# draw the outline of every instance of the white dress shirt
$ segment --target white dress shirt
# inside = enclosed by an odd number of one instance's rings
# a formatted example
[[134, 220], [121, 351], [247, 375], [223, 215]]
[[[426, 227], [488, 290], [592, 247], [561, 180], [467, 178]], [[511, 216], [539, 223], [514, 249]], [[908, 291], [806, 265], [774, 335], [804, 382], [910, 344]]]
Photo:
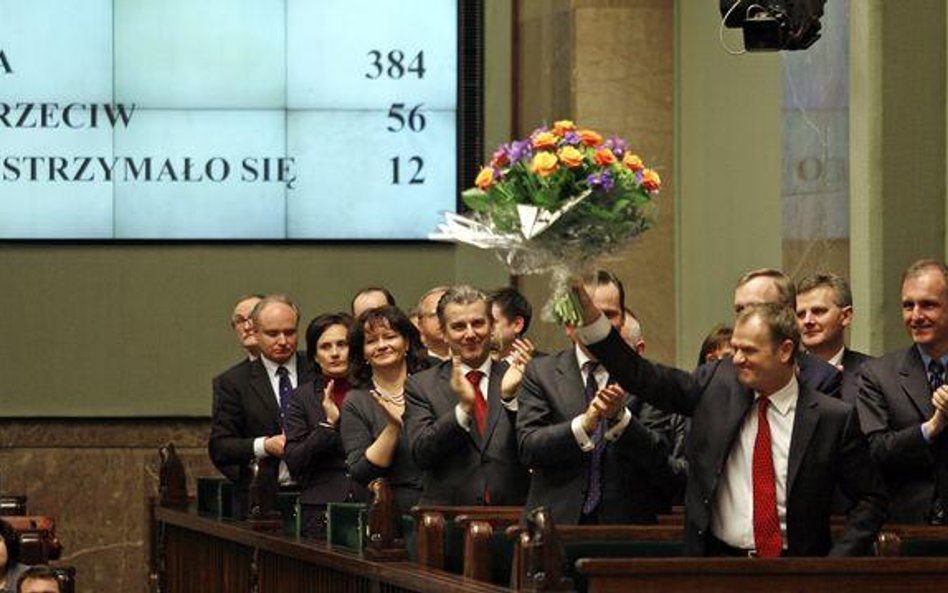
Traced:
[[[268, 377], [278, 408], [280, 407], [279, 386], [279, 376], [276, 372], [281, 365], [287, 369], [291, 385], [295, 389], [298, 384], [298, 379], [296, 357], [295, 352], [289, 360], [281, 364], [273, 361], [262, 355], [260, 359], [267, 373]], [[268, 457], [264, 444], [266, 439], [271, 435], [256, 437], [254, 443], [254, 454], [257, 459]], [[282, 485], [288, 485], [294, 483], [293, 482], [286, 464], [281, 460], [279, 466], [279, 483]]]
[[[750, 550], [755, 548], [753, 521], [753, 450], [758, 428], [757, 409], [759, 394], [755, 394], [755, 402], [745, 416], [739, 436], [730, 451], [713, 501], [711, 523], [711, 530], [717, 538], [732, 547]], [[771, 433], [771, 448], [776, 481], [776, 495], [777, 509], [784, 549], [786, 546], [786, 516], [788, 457], [799, 389], [796, 377], [792, 375], [790, 381], [782, 388], [770, 396], [767, 411], [767, 418]]]

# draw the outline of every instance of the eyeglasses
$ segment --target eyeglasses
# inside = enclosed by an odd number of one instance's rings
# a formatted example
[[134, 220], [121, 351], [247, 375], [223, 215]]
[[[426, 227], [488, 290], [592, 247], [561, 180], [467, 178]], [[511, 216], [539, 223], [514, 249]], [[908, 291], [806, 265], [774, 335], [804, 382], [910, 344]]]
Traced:
[[243, 326], [247, 325], [251, 323], [251, 318], [238, 315], [232, 316], [232, 327]]

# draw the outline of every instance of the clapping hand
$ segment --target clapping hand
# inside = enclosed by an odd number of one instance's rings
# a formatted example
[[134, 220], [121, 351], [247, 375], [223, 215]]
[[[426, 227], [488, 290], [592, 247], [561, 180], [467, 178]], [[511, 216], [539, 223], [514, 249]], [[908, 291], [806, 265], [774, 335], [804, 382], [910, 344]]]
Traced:
[[942, 432], [948, 422], [948, 385], [942, 385], [932, 394], [932, 404], [935, 410], [933, 415], [927, 423], [929, 436], [933, 438]]
[[333, 398], [332, 397], [332, 392], [334, 385], [334, 380], [330, 380], [324, 387], [323, 392], [322, 406], [324, 410], [328, 424], [334, 427], [338, 425], [340, 415], [340, 411]]
[[510, 364], [502, 379], [501, 386], [501, 395], [504, 400], [509, 400], [514, 397], [522, 381], [526, 365], [532, 358], [535, 350], [534, 346], [530, 340], [525, 338], [517, 338], [512, 345], [512, 352], [510, 356]]
[[596, 395], [590, 403], [584, 415], [583, 426], [584, 431], [588, 434], [594, 433], [600, 421], [613, 419], [625, 405], [626, 397], [626, 393], [624, 389], [616, 384], [610, 384], [599, 390]]
[[452, 352], [452, 372], [450, 382], [450, 386], [457, 396], [462, 410], [468, 414], [472, 413], [474, 403], [476, 395], [473, 385], [467, 379], [463, 370], [461, 360], [460, 354]]
[[403, 416], [405, 408], [404, 398], [403, 394], [400, 398], [394, 398], [384, 394], [373, 388], [370, 393], [385, 414], [388, 424], [401, 428], [403, 424]]

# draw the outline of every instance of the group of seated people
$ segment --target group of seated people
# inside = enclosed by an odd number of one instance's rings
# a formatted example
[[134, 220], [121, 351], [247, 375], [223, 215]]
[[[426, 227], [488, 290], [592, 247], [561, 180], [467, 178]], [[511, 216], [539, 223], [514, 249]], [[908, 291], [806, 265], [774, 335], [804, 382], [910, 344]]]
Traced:
[[56, 572], [48, 566], [42, 565], [27, 566], [20, 561], [20, 549], [18, 533], [7, 521], [0, 519], [0, 593], [61, 593], [60, 583]]
[[[902, 316], [914, 345], [877, 359], [846, 349], [843, 336], [853, 317], [852, 297], [845, 279], [820, 273], [795, 284], [778, 269], [755, 270], [740, 277], [734, 293], [734, 325], [715, 328], [702, 346], [698, 369], [687, 372], [647, 361], [641, 326], [626, 305], [623, 283], [606, 270], [571, 286], [582, 309], [582, 323], [564, 328], [572, 347], [544, 354], [526, 336], [532, 316], [530, 304], [512, 287], [486, 293], [469, 286], [435, 287], [409, 313], [401, 310], [388, 290], [373, 286], [355, 294], [350, 312], [317, 315], [305, 330], [305, 354], [297, 352], [300, 309], [284, 295], [252, 295], [238, 300], [230, 320], [246, 357], [215, 378], [209, 453], [214, 464], [240, 487], [248, 484], [251, 461], [272, 458], [280, 486], [299, 489], [304, 536], [319, 537], [325, 533], [327, 503], [366, 500], [368, 482], [385, 476], [394, 490], [398, 510], [405, 513], [414, 505], [524, 505], [525, 511], [544, 505], [557, 523], [585, 524], [652, 523], [684, 494], [686, 553], [698, 555], [806, 556], [868, 554], [883, 522], [943, 524], [948, 500], [948, 438], [939, 438], [948, 417], [948, 387], [942, 387], [948, 356], [948, 268], [940, 261], [922, 260], [907, 268], [902, 283]], [[841, 536], [830, 537], [830, 515], [847, 515]]]

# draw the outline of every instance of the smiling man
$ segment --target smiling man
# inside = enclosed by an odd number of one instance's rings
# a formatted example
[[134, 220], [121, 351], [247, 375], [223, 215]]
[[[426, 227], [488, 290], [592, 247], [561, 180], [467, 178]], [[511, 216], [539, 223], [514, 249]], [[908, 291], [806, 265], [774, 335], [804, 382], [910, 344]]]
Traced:
[[840, 369], [843, 373], [841, 393], [844, 400], [855, 403], [858, 390], [856, 375], [862, 364], [872, 357], [845, 346], [845, 331], [851, 324], [853, 317], [853, 304], [851, 291], [847, 282], [839, 275], [827, 273], [809, 275], [797, 284], [796, 312], [803, 345], [809, 353]]
[[[862, 555], [871, 553], [873, 540], [885, 518], [887, 499], [882, 480], [871, 460], [852, 405], [820, 393], [797, 379], [796, 364], [799, 336], [794, 310], [782, 303], [745, 304], [736, 315], [732, 344], [734, 356], [701, 366], [694, 375], [647, 361], [625, 342], [595, 306], [582, 284], [576, 281], [574, 289], [584, 305], [584, 325], [576, 334], [624, 388], [658, 407], [693, 417], [687, 449], [689, 461], [686, 495], [685, 549], [688, 555], [783, 556]], [[838, 487], [852, 500], [843, 534], [833, 541], [829, 533], [834, 489]]]
[[909, 266], [903, 274], [901, 293], [902, 320], [914, 344], [910, 347], [867, 362], [861, 367], [858, 405], [862, 426], [870, 442], [872, 454], [881, 468], [892, 495], [891, 518], [893, 522], [948, 524], [948, 436], [944, 433], [948, 420], [948, 389], [945, 385], [945, 368], [948, 363], [948, 269], [942, 261], [920, 260]]
[[452, 354], [452, 359], [410, 377], [406, 385], [405, 425], [415, 462], [423, 472], [422, 504], [473, 505], [518, 505], [524, 503], [528, 481], [527, 471], [518, 463], [515, 427], [516, 409], [515, 393], [522, 378], [524, 360], [513, 367], [502, 361], [496, 362], [489, 357], [492, 328], [488, 298], [480, 291], [468, 286], [458, 286], [448, 290], [438, 302], [437, 313], [443, 334]]

